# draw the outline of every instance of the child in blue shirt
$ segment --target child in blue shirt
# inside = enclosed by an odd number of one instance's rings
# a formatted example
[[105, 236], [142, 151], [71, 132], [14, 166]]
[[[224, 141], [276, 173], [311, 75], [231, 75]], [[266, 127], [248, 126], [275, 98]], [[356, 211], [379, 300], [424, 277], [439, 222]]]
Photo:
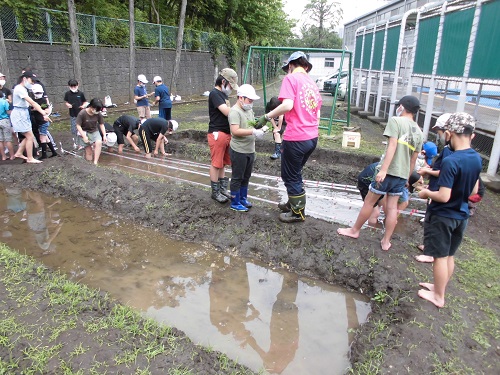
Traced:
[[445, 289], [454, 271], [454, 255], [462, 240], [467, 225], [469, 214], [468, 197], [478, 191], [478, 181], [482, 166], [482, 160], [478, 153], [470, 147], [471, 139], [475, 126], [475, 121], [473, 117], [466, 113], [459, 112], [451, 115], [445, 125], [450, 141], [450, 145], [454, 152], [443, 159], [437, 183], [438, 190], [423, 189], [419, 194], [420, 198], [433, 200], [428, 207], [424, 223], [424, 254], [434, 257], [433, 269], [434, 283], [419, 283], [424, 289], [419, 290], [418, 295], [440, 308], [445, 305]]
[[9, 159], [5, 152], [5, 148], [7, 148], [11, 160], [15, 159], [12, 143], [12, 129], [9, 117], [10, 112], [9, 107], [9, 103], [5, 97], [3, 92], [0, 90], [0, 154], [3, 161]]

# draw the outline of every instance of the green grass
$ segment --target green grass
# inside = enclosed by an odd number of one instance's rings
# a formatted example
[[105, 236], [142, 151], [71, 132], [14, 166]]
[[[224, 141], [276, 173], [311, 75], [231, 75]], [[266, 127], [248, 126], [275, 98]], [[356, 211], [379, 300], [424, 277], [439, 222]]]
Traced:
[[[39, 265], [32, 258], [20, 254], [0, 242], [0, 284], [6, 292], [0, 311], [0, 348], [4, 354], [0, 360], [0, 374], [38, 374], [47, 373], [58, 363], [59, 374], [111, 374], [110, 368], [125, 366], [129, 374], [151, 374], [149, 367], [141, 367], [140, 363], [151, 363], [157, 356], [169, 356], [169, 360], [160, 362], [176, 363], [176, 357], [185, 351], [193, 353], [192, 358], [198, 358], [205, 349], [191, 343], [188, 338], [153, 320], [144, 318], [135, 310], [117, 303], [100, 291], [68, 280], [65, 276]], [[252, 373], [221, 353], [213, 352], [212, 361], [217, 373]], [[170, 374], [195, 374], [185, 364], [163, 369]], [[93, 357], [92, 366], [83, 370], [80, 357], [85, 355]], [[108, 350], [112, 347], [109, 358], [101, 362], [95, 360], [97, 353]], [[66, 341], [65, 338], [76, 336], [80, 339]]]

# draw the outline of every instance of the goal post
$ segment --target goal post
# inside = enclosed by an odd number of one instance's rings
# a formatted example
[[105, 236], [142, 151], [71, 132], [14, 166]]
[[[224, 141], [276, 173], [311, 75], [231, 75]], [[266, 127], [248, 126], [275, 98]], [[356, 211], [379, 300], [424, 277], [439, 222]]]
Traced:
[[[268, 101], [268, 97], [278, 96], [283, 74], [281, 67], [288, 58], [290, 54], [296, 51], [302, 51], [308, 56], [308, 60], [314, 65], [309, 74], [313, 79], [317, 79], [335, 75], [337, 73], [347, 72], [347, 80], [343, 80], [342, 74], [337, 74], [336, 81], [331, 93], [332, 97], [331, 110], [329, 100], [327, 105], [325, 105], [328, 93], [323, 93], [323, 104], [319, 128], [327, 131], [327, 135], [331, 134], [334, 124], [349, 127], [350, 121], [351, 90], [352, 82], [352, 52], [341, 49], [309, 48], [285, 47], [257, 46], [250, 46], [246, 62], [243, 82], [258, 86], [262, 85], [264, 108]], [[344, 99], [347, 109], [345, 115], [340, 117], [337, 108], [337, 102], [339, 98], [339, 89], [342, 83], [344, 86], [345, 94]]]

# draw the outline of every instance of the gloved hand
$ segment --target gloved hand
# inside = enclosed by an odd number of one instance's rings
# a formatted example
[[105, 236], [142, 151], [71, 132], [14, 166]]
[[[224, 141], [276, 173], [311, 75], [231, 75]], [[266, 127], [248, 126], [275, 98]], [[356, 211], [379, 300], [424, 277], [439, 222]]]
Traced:
[[262, 128], [268, 121], [265, 115], [263, 115], [258, 119], [256, 125], [255, 123], [255, 128], [258, 129]]
[[269, 128], [268, 126], [264, 126], [260, 129], [263, 130], [265, 132], [266, 132], [270, 129]]
[[265, 130], [260, 129], [256, 129], [254, 128], [252, 132], [255, 137], [258, 138], [262, 138], [265, 132], [263, 131]]

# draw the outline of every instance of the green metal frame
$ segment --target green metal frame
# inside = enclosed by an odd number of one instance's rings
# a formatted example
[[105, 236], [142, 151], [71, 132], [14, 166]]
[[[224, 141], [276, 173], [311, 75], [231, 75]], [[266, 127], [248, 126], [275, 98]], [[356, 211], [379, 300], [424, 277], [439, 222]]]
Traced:
[[[255, 52], [259, 52], [261, 61], [264, 61], [264, 52], [288, 51], [291, 53], [295, 51], [311, 52], [334, 53], [342, 53], [342, 58], [339, 69], [339, 73], [343, 71], [344, 58], [347, 54], [349, 57], [349, 73], [348, 86], [346, 94], [347, 106], [347, 113], [346, 120], [335, 118], [337, 98], [341, 74], [338, 74], [337, 80], [330, 117], [321, 117], [319, 129], [327, 130], [327, 134], [330, 135], [331, 133], [333, 123], [340, 123], [349, 126], [350, 122], [351, 89], [352, 81], [352, 51], [333, 49], [311, 48], [278, 47], [251, 46], [249, 50], [244, 74], [243, 83], [246, 83], [252, 54]], [[264, 103], [267, 103], [266, 78], [264, 64], [261, 63], [263, 87], [263, 95]], [[321, 125], [321, 121], [328, 121], [328, 126]]]

